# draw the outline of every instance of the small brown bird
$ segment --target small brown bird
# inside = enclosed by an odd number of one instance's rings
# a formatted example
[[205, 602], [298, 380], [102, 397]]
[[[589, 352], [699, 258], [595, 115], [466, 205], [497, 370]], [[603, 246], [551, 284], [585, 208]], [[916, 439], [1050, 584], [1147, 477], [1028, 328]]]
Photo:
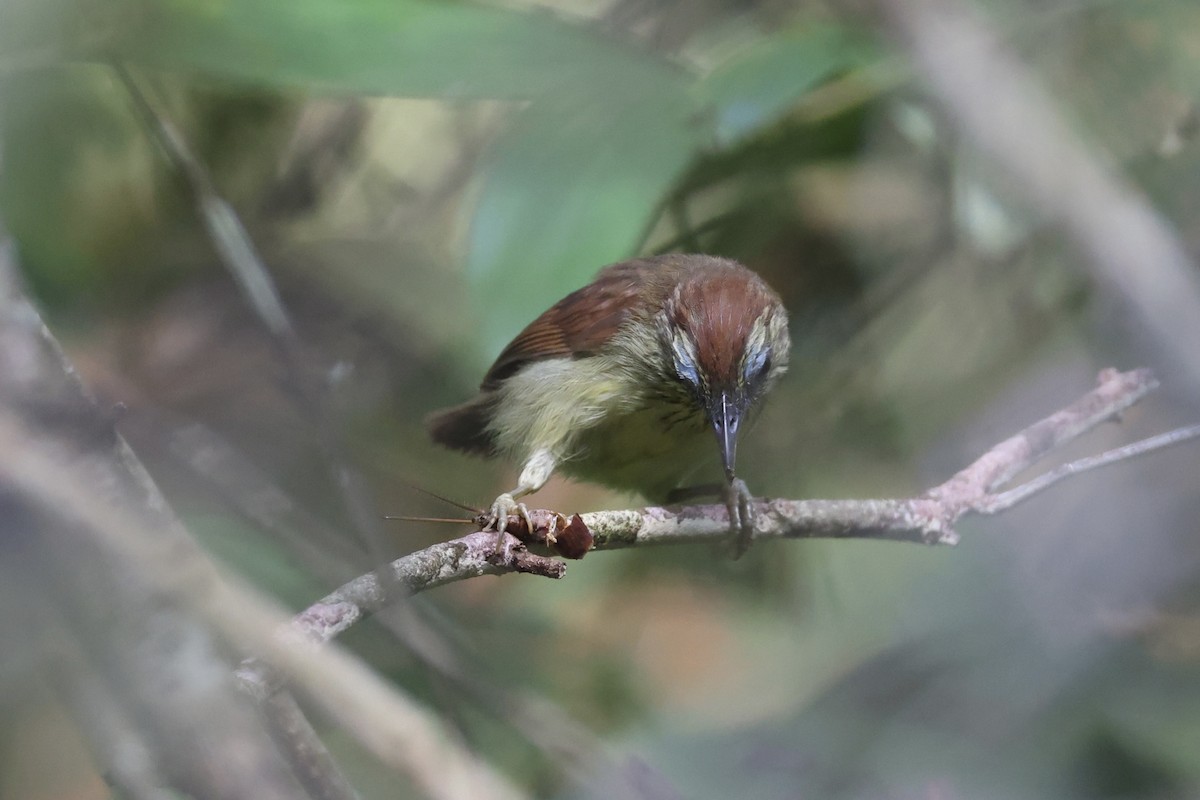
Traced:
[[786, 369], [790, 344], [786, 312], [778, 296], [755, 274], [735, 261], [704, 255], [672, 254], [620, 262], [603, 268], [592, 283], [568, 295], [532, 322], [504, 349], [486, 375], [477, 398], [431, 415], [427, 422], [434, 442], [472, 454], [508, 457], [523, 466], [516, 489], [499, 496], [492, 505], [489, 525], [502, 529], [510, 513], [529, 514], [517, 499], [541, 488], [555, 471], [618, 489], [636, 491], [652, 502], [671, 502], [684, 482], [703, 464], [715, 433], [727, 484], [724, 491], [739, 556], [752, 536], [751, 495], [734, 471], [738, 431]]

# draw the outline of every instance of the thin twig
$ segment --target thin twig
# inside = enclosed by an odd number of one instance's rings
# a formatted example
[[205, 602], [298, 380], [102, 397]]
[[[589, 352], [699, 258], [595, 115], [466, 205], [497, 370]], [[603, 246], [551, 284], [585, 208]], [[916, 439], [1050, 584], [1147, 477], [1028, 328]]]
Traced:
[[977, 513], [992, 514], [1009, 509], [1066, 478], [1182, 443], [1200, 437], [1200, 424], [1180, 428], [1127, 445], [1109, 450], [1101, 454], [1076, 460], [1060, 466], [1008, 491], [992, 496], [991, 501], [974, 509]]
[[944, 503], [964, 502], [973, 503], [1037, 462], [1050, 452], [1067, 444], [1105, 421], [1117, 418], [1119, 414], [1160, 386], [1149, 370], [1141, 369], [1120, 373], [1112, 368], [1099, 372], [1097, 388], [1069, 406], [1036, 423], [992, 448], [983, 456], [940, 486], [931, 491], [928, 495]]

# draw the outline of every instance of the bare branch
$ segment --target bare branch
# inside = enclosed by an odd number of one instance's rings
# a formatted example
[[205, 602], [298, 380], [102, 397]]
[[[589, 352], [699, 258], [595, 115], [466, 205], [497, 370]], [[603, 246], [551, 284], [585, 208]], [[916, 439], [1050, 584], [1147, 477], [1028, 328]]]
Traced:
[[1007, 510], [1068, 477], [1162, 449], [1200, 437], [1200, 424], [1181, 428], [1127, 445], [1109, 450], [1099, 455], [1079, 459], [1060, 466], [1008, 491], [992, 496], [990, 503], [974, 508], [977, 513], [992, 514]]
[[[757, 506], [755, 538], [871, 538], [953, 545], [959, 540], [953, 526], [966, 513], [988, 513], [994, 489], [1051, 452], [1123, 411], [1159, 385], [1148, 369], [1121, 373], [1110, 369], [1100, 372], [1098, 387], [1070, 406], [1055, 413], [1002, 442], [947, 481], [916, 498], [871, 500], [763, 500]], [[722, 537], [728, 534], [728, 516], [723, 504], [676, 509], [650, 508], [635, 512], [598, 512], [581, 516], [595, 538], [596, 549]]]
[[[1159, 386], [1150, 370], [1140, 369], [1123, 373], [1108, 368], [1099, 374], [1097, 387], [1077, 401], [1003, 441], [947, 481], [915, 498], [860, 500], [760, 500], [756, 507], [754, 538], [844, 538], [877, 539], [951, 545], [960, 540], [954, 526], [966, 514], [995, 514], [1066, 476], [1145, 453], [1200, 436], [1200, 426], [1182, 429], [1050, 471], [1011, 492], [996, 494], [997, 488], [1053, 451], [1119, 414]], [[493, 554], [495, 533], [479, 532], [422, 550], [392, 562], [389, 568], [397, 582], [413, 593], [480, 575], [527, 571], [558, 578], [566, 566], [530, 553], [515, 561], [514, 534], [535, 544], [543, 544], [551, 521], [560, 522], [565, 517], [557, 512], [539, 509], [529, 512], [537, 529], [531, 533], [520, 518], [510, 517], [503, 556]], [[722, 504], [590, 512], [579, 516], [597, 550], [727, 539], [729, 535], [728, 509]], [[386, 604], [372, 573], [355, 579], [293, 619], [293, 628], [313, 641], [327, 641]], [[560, 567], [552, 575], [550, 565]]]
[[1105, 421], [1117, 418], [1120, 413], [1160, 386], [1149, 370], [1141, 369], [1121, 373], [1113, 369], [1105, 369], [1098, 374], [1098, 387], [1070, 406], [1055, 413], [995, 446], [971, 465], [928, 493], [930, 498], [948, 506], [962, 506], [964, 510], [975, 510], [983, 497], [1018, 474], [1036, 463], [1048, 453], [1072, 441]]
[[[473, 533], [462, 538], [437, 544], [392, 562], [389, 570], [394, 581], [412, 594], [471, 577], [519, 572], [560, 579], [565, 573], [567, 567], [561, 561], [529, 552], [527, 546], [511, 534], [505, 534], [503, 553], [496, 554], [496, 534], [490, 531]], [[329, 641], [369, 614], [379, 611], [387, 604], [388, 598], [380, 589], [377, 572], [373, 571], [360, 576], [345, 584], [293, 618], [292, 627], [306, 638], [316, 642]], [[246, 665], [239, 674], [249, 682], [261, 682], [264, 674]]]

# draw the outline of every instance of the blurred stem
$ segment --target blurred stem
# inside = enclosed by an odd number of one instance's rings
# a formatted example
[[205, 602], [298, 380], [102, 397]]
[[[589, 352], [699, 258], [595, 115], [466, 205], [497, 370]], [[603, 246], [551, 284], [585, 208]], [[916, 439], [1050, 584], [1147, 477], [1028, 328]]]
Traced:
[[[96, 672], [100, 690], [74, 683], [65, 696], [81, 703], [75, 710], [85, 734], [104, 737], [91, 746], [102, 757], [132, 761], [101, 765], [140, 796], [155, 796], [160, 774], [171, 786], [201, 797], [293, 798], [297, 789], [255, 716], [236, 693], [213, 637], [213, 627], [183, 596], [214, 579], [210, 565], [188, 535], [142, 465], [78, 381], [76, 373], [20, 288], [13, 245], [0, 233], [0, 401], [0, 502], [4, 505], [5, 542], [28, 551], [35, 576], [29, 582], [37, 591], [27, 602], [55, 608], [83, 652], [79, 659]], [[94, 521], [108, 514], [119, 516], [121, 523], [105, 533]], [[136, 740], [126, 735], [136, 725]]]
[[358, 800], [358, 795], [303, 713], [292, 694], [284, 689], [264, 699], [260, 707], [272, 737], [293, 768], [299, 781], [314, 800]]
[[[217, 192], [205, 168], [167, 117], [158, 109], [136, 79], [122, 64], [115, 64], [115, 72], [129, 92], [140, 119], [187, 183], [202, 221], [222, 261], [271, 335], [287, 369], [295, 398], [316, 430], [333, 480], [362, 542], [373, 555], [372, 562], [383, 564], [384, 538], [380, 515], [375, 512], [363, 480], [350, 463], [326, 390], [310, 371], [300, 341], [269, 271], [233, 208]], [[516, 796], [515, 790], [466, 753], [446, 743], [434, 744], [436, 725], [415, 705], [391, 712], [397, 721], [407, 716], [412, 735], [397, 737], [370, 723], [370, 714], [355, 718], [339, 707], [334, 714], [388, 764], [399, 761], [431, 797], [455, 796], [467, 788], [497, 797]], [[265, 707], [277, 736], [295, 736], [283, 750], [299, 760], [293, 766], [323, 795], [345, 798], [348, 786], [310, 727], [295, 704], [282, 699]], [[356, 680], [364, 687], [378, 684], [372, 691], [389, 690], [362, 669], [355, 669], [359, 677], [342, 676], [343, 680]], [[377, 588], [383, 596], [390, 597], [392, 584], [381, 568]], [[256, 694], [263, 703], [274, 699], [274, 691]], [[294, 668], [274, 675], [295, 678]], [[392, 689], [393, 701], [401, 696]], [[242, 685], [254, 689], [254, 681]]]
[[131, 800], [177, 800], [178, 795], [167, 788], [170, 784], [159, 770], [155, 753], [148, 743], [145, 730], [139, 730], [112, 690], [91, 667], [75, 642], [63, 637], [50, 664], [50, 678], [82, 731], [96, 761], [103, 768], [105, 781]]
[[[104, 557], [87, 562], [93, 573], [101, 562], [117, 561], [138, 578], [128, 584], [160, 610], [167, 604], [178, 605], [241, 652], [258, 652], [309, 699], [353, 735], [382, 762], [406, 773], [427, 796], [451, 800], [467, 796], [509, 799], [524, 796], [486, 764], [448, 740], [436, 717], [351, 655], [337, 648], [315, 649], [308, 641], [278, 634], [286, 625], [286, 617], [258, 592], [220, 575], [199, 553], [189, 559], [195, 544], [169, 541], [158, 531], [106, 497], [101, 489], [112, 482], [93, 475], [94, 461], [73, 448], [51, 448], [40, 434], [10, 411], [0, 411], [0, 450], [12, 456], [0, 461], [0, 482], [33, 505], [52, 514], [58, 529], [77, 529]], [[223, 771], [247, 766], [246, 741], [238, 735], [220, 739], [221, 745], [240, 749], [218, 764]], [[218, 710], [202, 707], [170, 716], [172, 724], [191, 730], [197, 727], [197, 720]], [[131, 625], [141, 619], [179, 635], [159, 613], [132, 610], [119, 621]], [[144, 683], [177, 691], [189, 681], [151, 674]], [[229, 688], [223, 668], [218, 679], [205, 675], [201, 689]], [[294, 788], [280, 793], [245, 793], [246, 797], [294, 797]], [[111, 626], [95, 625], [96, 639], [112, 636]], [[96, 578], [91, 574], [78, 577], [80, 586], [91, 586]], [[196, 648], [176, 647], [181, 659]], [[156, 496], [155, 509], [167, 509], [165, 501]], [[223, 797], [222, 792], [201, 792], [203, 797]], [[234, 705], [240, 716], [248, 712], [244, 704]], [[164, 706], [169, 709], [180, 701], [173, 699]]]
[[140, 82], [123, 64], [115, 63], [112, 68], [127, 90], [142, 123], [183, 178], [193, 198], [199, 216], [222, 262], [269, 333], [287, 371], [288, 385], [299, 407], [315, 431], [333, 482], [360, 541], [371, 557], [370, 563], [382, 563], [385, 559], [387, 537], [364, 480], [352, 464], [325, 386], [314, 374], [270, 272], [235, 210], [217, 191], [205, 167], [192, 151], [183, 136], [151, 98]]
[[[142, 121], [188, 185], [201, 219], [219, 255], [273, 338], [287, 366], [298, 401], [317, 429], [336, 484], [359, 529], [359, 536], [377, 556], [383, 539], [379, 518], [367, 497], [364, 482], [352, 468], [323, 387], [309, 377], [299, 338], [267, 268], [233, 208], [218, 193], [207, 170], [134, 75], [120, 63], [113, 66], [126, 87]], [[278, 742], [311, 793], [322, 798], [351, 797], [352, 792], [293, 699], [282, 690], [263, 693], [263, 711]], [[540, 748], [560, 755], [568, 751], [577, 765], [593, 771], [598, 755], [579, 743], [597, 744], [578, 726], [530, 700], [491, 703], [491, 694], [502, 695], [495, 686], [470, 686], [476, 698], [530, 736]], [[564, 568], [560, 562], [531, 554], [521, 545], [510, 549], [511, 560], [496, 571], [510, 569], [560, 577]], [[263, 483], [247, 473], [244, 465], [231, 464], [230, 453], [216, 453], [225, 463], [214, 471], [212, 463], [200, 471], [209, 476], [218, 473], [221, 485], [235, 494], [243, 493], [248, 484]], [[390, 576], [383, 568], [367, 577], [379, 607], [399, 598], [389, 597]], [[418, 660], [461, 687], [467, 680], [462, 672], [424, 658]], [[254, 686], [268, 682], [277, 687], [279, 677], [258, 666], [242, 675]], [[570, 734], [552, 748], [550, 737], [533, 730], [539, 720]], [[214, 455], [211, 440], [202, 449], [193, 442], [182, 445], [189, 453], [180, 455], [192, 462], [202, 454], [209, 461]], [[388, 626], [412, 651], [421, 652], [421, 646], [406, 639], [412, 634], [406, 626]], [[289, 516], [303, 520], [307, 515], [288, 499]], [[255, 520], [277, 531], [280, 526], [259, 516]], [[277, 502], [267, 504], [278, 510], [282, 494], [272, 492]], [[444, 641], [434, 643], [442, 652], [450, 652]], [[379, 555], [372, 562], [382, 564], [386, 560]], [[426, 627], [426, 638], [438, 636]]]
[[1171, 369], [1184, 377], [1193, 396], [1200, 397], [1200, 369], [1195, 358], [1195, 343], [1200, 341], [1200, 273], [1177, 236], [1141, 192], [1120, 177], [1074, 133], [1031, 74], [977, 11], [958, 0], [878, 0], [878, 7], [925, 77], [930, 89], [968, 138], [994, 160], [1031, 203], [1075, 244], [1096, 283], [1121, 307], [1129, 310], [1140, 325], [1128, 326], [1136, 336], [1139, 328], [1151, 334], [1149, 343]]

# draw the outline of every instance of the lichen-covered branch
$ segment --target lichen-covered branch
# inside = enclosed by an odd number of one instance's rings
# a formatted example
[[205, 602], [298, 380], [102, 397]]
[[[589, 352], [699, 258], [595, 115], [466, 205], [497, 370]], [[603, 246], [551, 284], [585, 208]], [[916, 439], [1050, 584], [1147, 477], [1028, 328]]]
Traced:
[[[497, 553], [495, 532], [476, 532], [458, 539], [434, 545], [392, 562], [391, 571], [396, 585], [403, 587], [411, 594], [468, 578], [517, 572], [559, 579], [565, 574], [566, 565], [558, 560], [530, 552], [527, 546], [512, 535], [505, 535], [502, 551]], [[294, 617], [293, 627], [314, 641], [323, 642], [332, 639], [367, 615], [383, 607], [389, 597], [381, 589], [376, 570], [353, 579]]]

